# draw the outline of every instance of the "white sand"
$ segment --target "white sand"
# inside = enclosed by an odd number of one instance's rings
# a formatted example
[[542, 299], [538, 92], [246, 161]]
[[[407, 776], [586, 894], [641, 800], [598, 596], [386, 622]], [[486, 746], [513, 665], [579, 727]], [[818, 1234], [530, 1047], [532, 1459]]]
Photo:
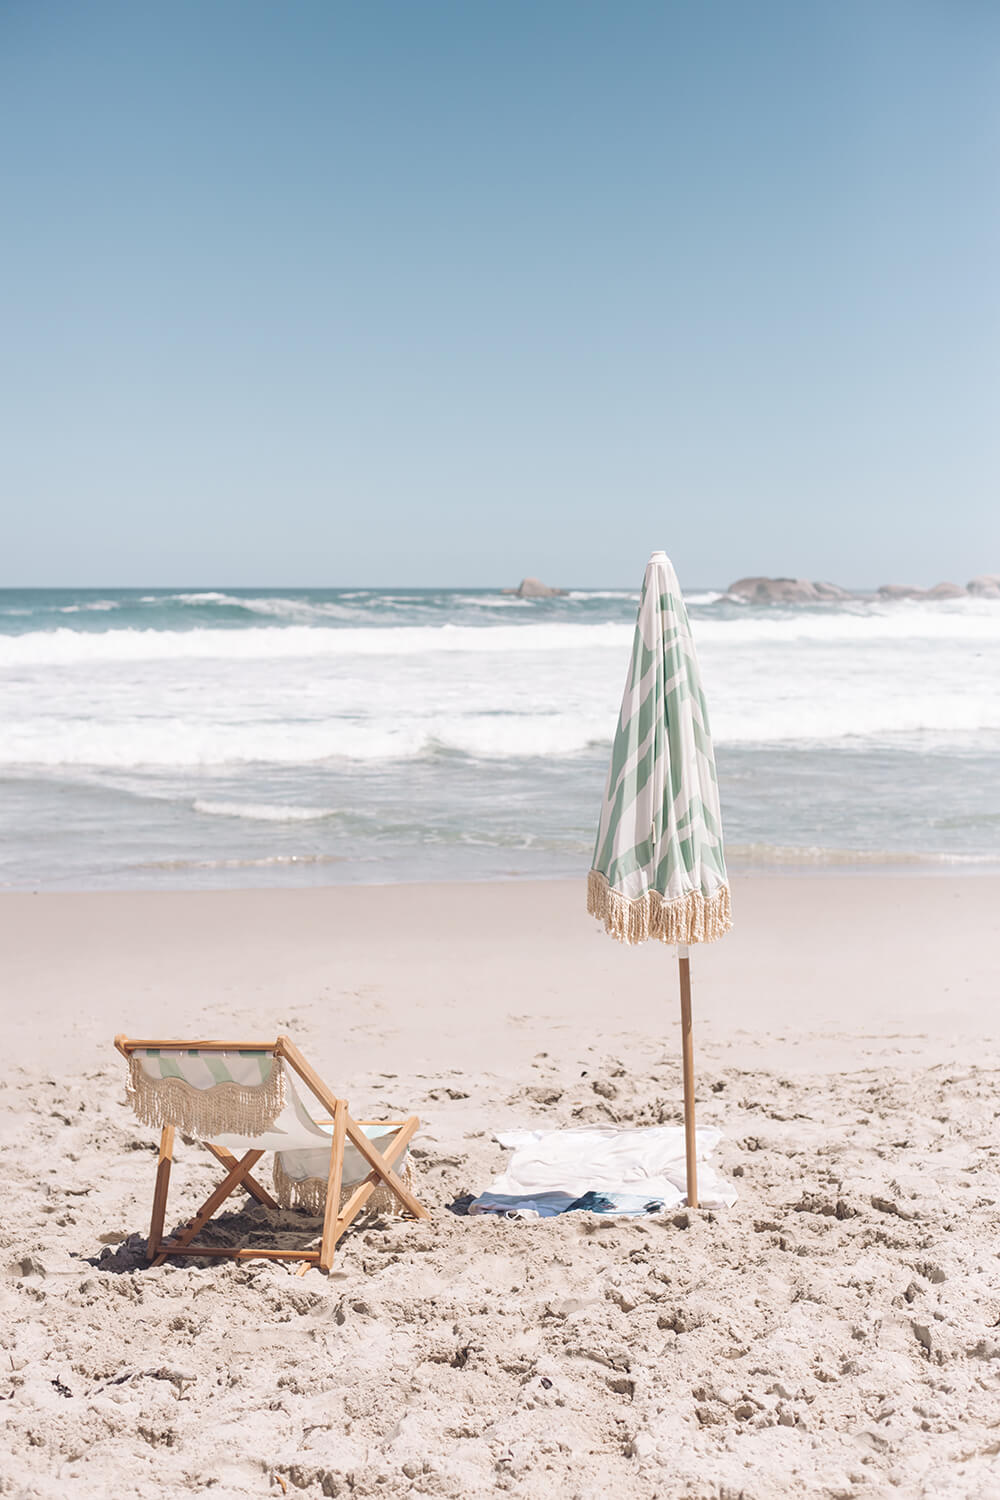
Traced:
[[[664, 949], [619, 950], [585, 917], [583, 883], [154, 895], [0, 896], [2, 1256], [0, 1260], [0, 1493], [19, 1496], [338, 1495], [737, 1497], [880, 1495], [990, 1497], [1000, 1494], [1000, 1204], [998, 960], [1000, 879], [835, 877], [745, 879], [735, 890], [735, 933], [693, 958], [700, 1120], [725, 1132], [717, 1160], [742, 1195], [734, 1210], [619, 1222], [578, 1214], [536, 1225], [461, 1218], [445, 1205], [487, 1184], [503, 1160], [489, 1132], [526, 1124], [678, 1120], [681, 1101], [672, 954]], [[123, 1065], [110, 1046], [115, 1031], [265, 1035], [287, 1030], [360, 1114], [415, 1108], [425, 1122], [417, 1147], [431, 1225], [369, 1223], [346, 1238], [330, 1279], [268, 1263], [143, 1265], [153, 1167], [152, 1140], [122, 1106]], [[168, 1223], [184, 1218], [218, 1175], [204, 1151], [181, 1147]]]

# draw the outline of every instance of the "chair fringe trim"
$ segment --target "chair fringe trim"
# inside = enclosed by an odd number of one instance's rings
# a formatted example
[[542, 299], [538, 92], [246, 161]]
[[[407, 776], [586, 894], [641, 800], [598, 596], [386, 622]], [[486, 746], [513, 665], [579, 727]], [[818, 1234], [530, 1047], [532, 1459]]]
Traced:
[[[311, 1177], [297, 1181], [288, 1176], [281, 1163], [280, 1154], [276, 1153], [273, 1159], [273, 1183], [275, 1196], [282, 1207], [298, 1209], [317, 1218], [324, 1217], [328, 1182], [327, 1177]], [[375, 1212], [388, 1217], [400, 1217], [407, 1212], [393, 1191], [381, 1181], [369, 1197], [364, 1207], [364, 1212]], [[408, 1155], [402, 1166], [394, 1168], [407, 1190], [416, 1195], [415, 1176], [411, 1161]], [[361, 1183], [354, 1183], [341, 1188], [339, 1209], [343, 1208]]]
[[620, 942], [636, 944], [652, 938], [673, 945], [716, 941], [732, 928], [730, 887], [725, 883], [710, 898], [697, 891], [692, 891], [677, 899], [669, 900], [656, 891], [649, 891], [639, 898], [629, 898], [611, 888], [606, 877], [593, 868], [588, 875], [587, 908], [589, 913], [604, 923], [606, 931]]
[[142, 1123], [155, 1127], [173, 1126], [185, 1135], [210, 1140], [229, 1134], [252, 1136], [268, 1131], [285, 1107], [285, 1080], [280, 1059], [274, 1058], [269, 1079], [254, 1086], [223, 1081], [203, 1090], [175, 1077], [152, 1079], [143, 1070], [140, 1059], [134, 1053], [129, 1059], [129, 1078], [126, 1086], [127, 1098], [136, 1116]]

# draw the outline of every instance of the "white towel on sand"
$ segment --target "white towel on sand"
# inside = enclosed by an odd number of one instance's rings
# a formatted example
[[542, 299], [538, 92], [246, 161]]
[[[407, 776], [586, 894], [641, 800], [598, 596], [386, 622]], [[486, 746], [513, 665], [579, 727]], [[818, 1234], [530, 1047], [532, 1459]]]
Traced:
[[[496, 1141], [514, 1151], [505, 1171], [470, 1206], [470, 1213], [494, 1212], [547, 1217], [576, 1207], [597, 1212], [634, 1214], [664, 1211], [684, 1204], [686, 1196], [686, 1176], [684, 1130], [676, 1126], [633, 1128], [592, 1126], [552, 1130], [513, 1131], [495, 1135]], [[698, 1161], [698, 1195], [701, 1206], [709, 1208], [732, 1207], [738, 1195], [707, 1161], [721, 1137], [719, 1130], [709, 1128], [696, 1130]]]

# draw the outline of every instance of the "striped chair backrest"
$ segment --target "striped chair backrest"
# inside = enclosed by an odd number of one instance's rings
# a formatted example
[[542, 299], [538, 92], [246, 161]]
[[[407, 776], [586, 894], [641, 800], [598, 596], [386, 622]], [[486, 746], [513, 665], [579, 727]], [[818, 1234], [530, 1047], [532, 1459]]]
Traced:
[[224, 1134], [253, 1136], [265, 1132], [283, 1111], [286, 1093], [283, 1062], [271, 1048], [236, 1048], [228, 1050], [181, 1046], [173, 1047], [136, 1047], [129, 1051], [128, 1099], [138, 1119], [151, 1126], [173, 1126], [192, 1136], [210, 1140]]

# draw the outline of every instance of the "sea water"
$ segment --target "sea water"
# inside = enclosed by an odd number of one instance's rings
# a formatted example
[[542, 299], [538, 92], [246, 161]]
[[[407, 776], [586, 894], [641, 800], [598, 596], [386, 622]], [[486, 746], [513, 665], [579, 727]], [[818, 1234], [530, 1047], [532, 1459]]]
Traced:
[[[608, 758], [629, 659], [638, 595], [627, 591], [575, 591], [555, 599], [529, 600], [490, 590], [261, 590], [0, 591], [0, 886], [23, 889], [173, 887], [581, 876], [589, 866]], [[705, 588], [687, 595], [712, 720], [730, 865], [738, 867], [984, 869], [1000, 867], [1000, 602], [967, 598], [933, 603], [866, 600], [814, 607], [752, 606]]]

